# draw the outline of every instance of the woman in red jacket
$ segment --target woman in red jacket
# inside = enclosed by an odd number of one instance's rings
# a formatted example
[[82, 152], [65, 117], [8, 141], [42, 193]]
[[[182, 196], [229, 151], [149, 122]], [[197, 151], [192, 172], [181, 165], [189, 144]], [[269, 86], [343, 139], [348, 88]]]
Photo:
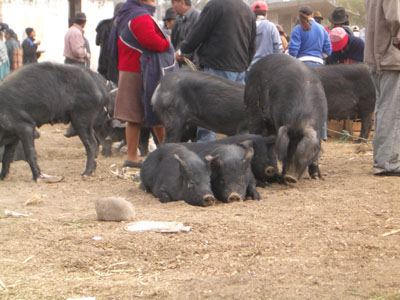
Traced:
[[118, 12], [117, 25], [119, 35], [117, 43], [118, 47], [118, 65], [119, 75], [118, 92], [115, 107], [115, 118], [126, 123], [126, 135], [128, 150], [127, 157], [123, 165], [127, 167], [141, 167], [137, 152], [141, 125], [152, 127], [157, 139], [161, 143], [164, 137], [164, 129], [152, 110], [150, 101], [152, 94], [166, 67], [173, 69], [174, 63], [174, 52], [170, 45], [169, 40], [152, 17], [156, 7], [155, 0], [127, 0]]

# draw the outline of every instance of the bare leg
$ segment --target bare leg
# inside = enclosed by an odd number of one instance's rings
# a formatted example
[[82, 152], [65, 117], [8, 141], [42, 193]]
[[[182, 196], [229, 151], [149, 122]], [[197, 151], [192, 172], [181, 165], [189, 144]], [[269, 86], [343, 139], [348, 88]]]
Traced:
[[126, 129], [125, 134], [126, 132], [126, 137], [128, 149], [127, 156], [126, 160], [133, 162], [139, 162], [138, 149], [140, 133], [141, 125], [142, 124], [136, 123], [127, 122]]
[[160, 144], [161, 144], [164, 139], [165, 133], [165, 128], [162, 126], [153, 126], [152, 128], [157, 139]]

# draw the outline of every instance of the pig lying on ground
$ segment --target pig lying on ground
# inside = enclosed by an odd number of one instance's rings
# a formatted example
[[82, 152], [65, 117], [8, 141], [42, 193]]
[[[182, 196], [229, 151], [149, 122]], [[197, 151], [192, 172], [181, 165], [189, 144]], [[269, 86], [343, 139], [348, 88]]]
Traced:
[[93, 128], [96, 117], [102, 112], [109, 101], [108, 90], [100, 88], [90, 70], [76, 66], [52, 63], [40, 63], [25, 66], [17, 70], [4, 79], [0, 86], [0, 146], [5, 146], [2, 162], [2, 169], [0, 175], [0, 179], [4, 179], [9, 171], [10, 164], [19, 141], [22, 142], [25, 156], [31, 168], [33, 179], [37, 180], [42, 174], [36, 160], [36, 152], [34, 146], [34, 135], [35, 127], [39, 127], [44, 124], [65, 123], [72, 123], [86, 149], [87, 161], [83, 175], [90, 175], [96, 168], [95, 158], [97, 147]]
[[360, 118], [362, 123], [360, 137], [367, 139], [372, 126], [372, 115], [374, 111], [376, 99], [376, 92], [369, 71], [365, 65], [359, 64], [348, 65], [340, 64], [338, 65], [330, 65], [312, 68], [312, 71], [317, 73], [323, 85], [328, 105], [328, 119], [343, 120], [355, 119]]
[[209, 206], [215, 204], [215, 199], [210, 184], [210, 177], [211, 173], [210, 166], [217, 159], [212, 157], [207, 157], [207, 163], [201, 159], [198, 155], [181, 145], [175, 144], [169, 144], [161, 147], [150, 153], [141, 168], [140, 173], [141, 183], [140, 188], [152, 193], [154, 197], [159, 198], [162, 203], [183, 200], [188, 204], [200, 206]]
[[233, 82], [224, 78], [214, 75], [200, 72], [186, 71], [182, 71], [169, 74], [162, 78], [152, 97], [152, 102], [153, 108], [164, 125], [166, 132], [164, 143], [181, 142], [184, 129], [188, 126], [200, 126], [221, 134], [229, 135], [234, 135], [240, 131], [246, 129], [246, 114], [244, 109], [243, 100], [244, 84]]
[[284, 182], [295, 182], [300, 179], [307, 165], [311, 178], [321, 177], [317, 162], [321, 147], [321, 131], [327, 116], [327, 104], [325, 94], [321, 83], [316, 73], [312, 71], [303, 63], [292, 57], [282, 54], [272, 54], [258, 61], [249, 72], [245, 92], [245, 105], [248, 117], [248, 125], [251, 133], [277, 136], [276, 147], [278, 158], [282, 163], [282, 171], [281, 175]]
[[265, 187], [267, 182], [270, 183], [280, 181], [279, 171], [278, 170], [275, 149], [275, 137], [264, 137], [260, 135], [250, 134], [245, 134], [243, 135], [238, 135], [232, 136], [225, 138], [219, 139], [213, 142], [217, 144], [233, 144], [242, 142], [250, 140], [253, 144], [254, 153], [253, 157], [251, 161], [251, 168], [254, 176], [257, 182], [257, 186]]
[[254, 153], [252, 140], [248, 140], [239, 143], [231, 144], [224, 144], [216, 142], [198, 143], [188, 143], [183, 145], [190, 150], [196, 153], [201, 157], [207, 157], [211, 156], [216, 158], [211, 163], [211, 184], [215, 197], [219, 200], [226, 203], [236, 201], [242, 201], [248, 198], [258, 200], [262, 199], [256, 188], [256, 183], [251, 168], [251, 163]]

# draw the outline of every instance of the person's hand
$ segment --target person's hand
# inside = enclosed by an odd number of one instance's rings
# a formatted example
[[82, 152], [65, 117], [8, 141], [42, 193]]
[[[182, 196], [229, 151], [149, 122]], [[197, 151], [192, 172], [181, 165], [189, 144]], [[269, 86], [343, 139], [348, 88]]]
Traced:
[[86, 53], [85, 58], [88, 60], [90, 60], [91, 57], [90, 53]]
[[177, 50], [175, 53], [175, 57], [178, 62], [182, 62], [184, 58], [184, 57], [180, 50]]
[[42, 43], [39, 41], [37, 41], [36, 44], [38, 46]]

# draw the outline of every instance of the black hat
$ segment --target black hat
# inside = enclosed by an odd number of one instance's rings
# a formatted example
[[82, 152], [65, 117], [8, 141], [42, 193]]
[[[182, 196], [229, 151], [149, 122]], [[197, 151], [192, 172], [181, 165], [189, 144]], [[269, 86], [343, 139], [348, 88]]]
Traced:
[[348, 20], [348, 15], [347, 15], [344, 7], [339, 7], [335, 8], [331, 15], [329, 17], [329, 21], [333, 24], [343, 24], [347, 22]]
[[171, 7], [166, 10], [165, 15], [163, 19], [163, 21], [171, 20], [172, 19], [176, 19], [177, 17], [177, 16], [173, 8]]
[[87, 20], [86, 17], [85, 13], [81, 12], [77, 12], [79, 13], [76, 13], [75, 17], [75, 21], [85, 21]]
[[300, 6], [299, 12], [304, 14], [308, 16], [312, 15], [313, 12], [311, 8], [307, 6], [302, 6], [301, 8]]

